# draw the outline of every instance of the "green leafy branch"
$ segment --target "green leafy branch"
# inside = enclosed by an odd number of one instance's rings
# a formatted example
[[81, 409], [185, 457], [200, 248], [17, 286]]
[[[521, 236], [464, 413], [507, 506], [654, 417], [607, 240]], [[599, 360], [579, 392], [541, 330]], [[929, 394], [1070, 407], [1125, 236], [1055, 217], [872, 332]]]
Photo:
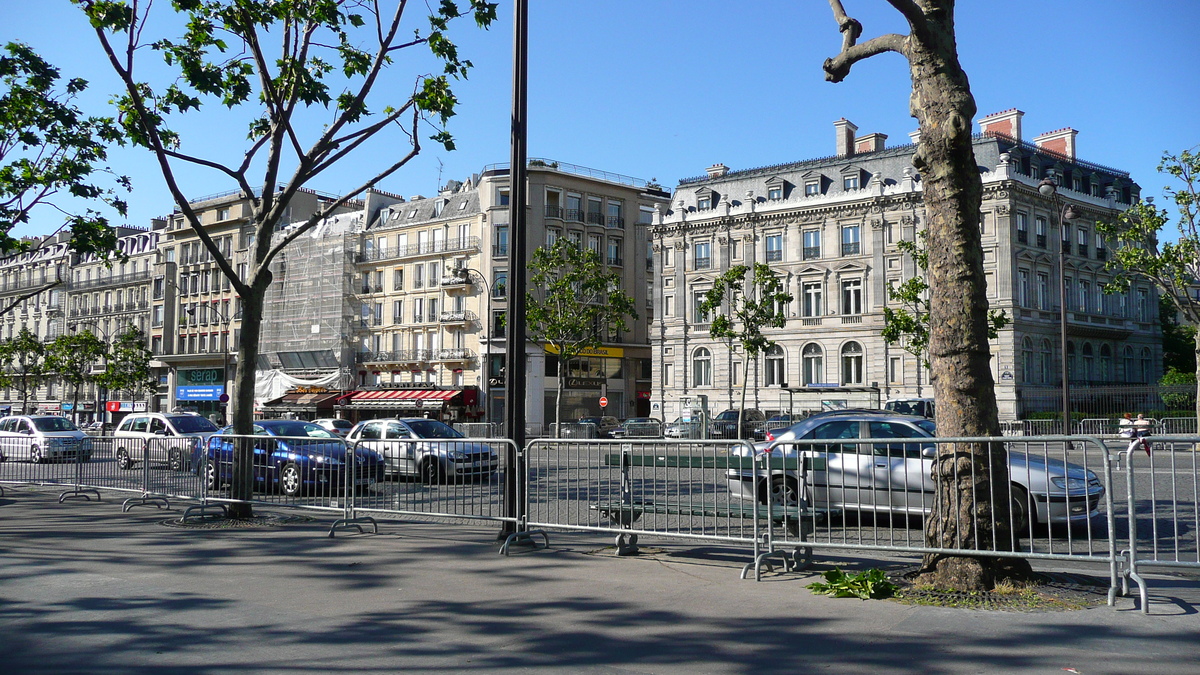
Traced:
[[823, 572], [824, 582], [814, 582], [806, 587], [817, 594], [826, 595], [838, 598], [855, 597], [865, 600], [872, 599], [885, 599], [891, 597], [897, 589], [897, 585], [890, 581], [881, 569], [872, 569], [848, 575], [839, 568]]

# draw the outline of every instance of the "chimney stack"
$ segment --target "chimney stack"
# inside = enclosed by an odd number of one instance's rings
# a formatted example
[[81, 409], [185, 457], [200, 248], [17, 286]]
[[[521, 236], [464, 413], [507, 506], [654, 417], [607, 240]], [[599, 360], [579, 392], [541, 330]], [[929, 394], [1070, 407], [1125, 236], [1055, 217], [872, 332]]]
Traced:
[[844, 117], [834, 122], [836, 138], [836, 155], [839, 157], [849, 157], [854, 155], [855, 151], [855, 135], [858, 127]]
[[878, 133], [873, 133], [855, 139], [855, 153], [857, 154], [881, 151], [885, 149], [886, 134]]
[[705, 170], [710, 178], [715, 178], [723, 176], [727, 174], [729, 170], [727, 166], [721, 163], [717, 163]]
[[1040, 148], [1063, 155], [1072, 160], [1076, 159], [1076, 140], [1077, 130], [1069, 127], [1042, 134], [1034, 138], [1035, 144]]
[[1014, 108], [992, 114], [980, 119], [979, 124], [983, 133], [993, 133], [1009, 137], [1018, 141], [1022, 140], [1021, 122], [1024, 112]]

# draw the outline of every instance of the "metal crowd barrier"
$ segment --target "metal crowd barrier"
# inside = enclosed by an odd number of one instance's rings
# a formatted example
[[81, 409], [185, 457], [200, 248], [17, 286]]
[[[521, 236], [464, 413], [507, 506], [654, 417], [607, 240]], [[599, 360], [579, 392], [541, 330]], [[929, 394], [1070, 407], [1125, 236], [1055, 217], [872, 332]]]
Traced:
[[1152, 436], [1132, 443], [1120, 453], [1125, 470], [1126, 516], [1131, 533], [1125, 553], [1126, 566], [1123, 572], [1123, 590], [1127, 593], [1130, 578], [1137, 584], [1143, 613], [1149, 613], [1148, 585], [1140, 570], [1151, 567], [1200, 569], [1200, 553], [1197, 546], [1197, 534], [1200, 522], [1200, 436]]
[[456, 430], [468, 438], [493, 438], [499, 436], [499, 424], [494, 423], [475, 422], [471, 423], [457, 422], [450, 425]]
[[1192, 435], [1200, 433], [1200, 429], [1197, 428], [1197, 417], [1167, 417], [1159, 420], [1159, 429], [1162, 434], [1176, 435]]
[[513, 441], [506, 439], [474, 439], [407, 439], [361, 440], [355, 446], [355, 453], [371, 453], [379, 456], [385, 464], [384, 480], [347, 496], [345, 520], [347, 525], [383, 517], [404, 517], [517, 523], [517, 517], [506, 513], [504, 505], [505, 481], [511, 473], [507, 457], [517, 454]]
[[623, 425], [626, 438], [661, 438], [663, 434], [662, 425], [656, 422], [642, 422], [638, 423], [627, 423]]
[[775, 527], [786, 527], [789, 516], [794, 522], [796, 513], [767, 501], [738, 499], [727, 487], [727, 471], [732, 469], [763, 473], [765, 469], [757, 466], [752, 445], [744, 441], [594, 440], [541, 439], [530, 442], [525, 449], [526, 470], [525, 511], [529, 528], [601, 532], [614, 535], [618, 555], [635, 553], [640, 535], [743, 544], [754, 548], [754, 561], [743, 570], [743, 577], [753, 570], [756, 575], [772, 556], [781, 556], [784, 569], [806, 562], [811, 551], [799, 544], [793, 552], [775, 549], [770, 533]]

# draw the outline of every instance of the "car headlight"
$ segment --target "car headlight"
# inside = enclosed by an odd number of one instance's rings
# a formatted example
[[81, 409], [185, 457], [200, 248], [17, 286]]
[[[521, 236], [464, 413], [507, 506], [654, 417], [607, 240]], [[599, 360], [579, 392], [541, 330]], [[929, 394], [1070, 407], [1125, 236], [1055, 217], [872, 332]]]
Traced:
[[1060, 489], [1075, 490], [1081, 490], [1086, 489], [1087, 483], [1086, 478], [1053, 476], [1050, 479], [1053, 484]]

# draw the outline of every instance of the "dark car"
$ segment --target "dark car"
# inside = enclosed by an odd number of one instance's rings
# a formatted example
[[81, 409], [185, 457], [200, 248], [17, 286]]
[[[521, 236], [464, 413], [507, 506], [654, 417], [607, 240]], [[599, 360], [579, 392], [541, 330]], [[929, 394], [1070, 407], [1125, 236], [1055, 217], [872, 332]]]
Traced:
[[711, 438], [720, 439], [752, 439], [756, 431], [764, 426], [766, 419], [765, 415], [760, 409], [751, 408], [745, 409], [741, 417], [741, 425], [740, 432], [738, 426], [739, 412], [736, 408], [724, 411], [711, 420], [709, 424], [709, 434]]
[[578, 419], [578, 424], [590, 424], [595, 426], [596, 430], [596, 437], [602, 439], [610, 439], [614, 437], [613, 432], [620, 428], [620, 424], [616, 417], [612, 416], [594, 416], [590, 417], [582, 417]]
[[[291, 498], [307, 491], [318, 491], [322, 494], [335, 494], [349, 482], [356, 488], [368, 487], [384, 478], [385, 464], [383, 458], [372, 450], [357, 447], [352, 452], [340, 437], [312, 423], [294, 420], [264, 420], [254, 423], [253, 456], [254, 483], [257, 490], [264, 491], [274, 489]], [[192, 456], [198, 474], [204, 476], [209, 488], [215, 490], [232, 479], [234, 449], [238, 441], [249, 443], [249, 439], [234, 437], [232, 427], [226, 427], [207, 439], [204, 456]], [[354, 472], [348, 476], [345, 472], [348, 464]]]

